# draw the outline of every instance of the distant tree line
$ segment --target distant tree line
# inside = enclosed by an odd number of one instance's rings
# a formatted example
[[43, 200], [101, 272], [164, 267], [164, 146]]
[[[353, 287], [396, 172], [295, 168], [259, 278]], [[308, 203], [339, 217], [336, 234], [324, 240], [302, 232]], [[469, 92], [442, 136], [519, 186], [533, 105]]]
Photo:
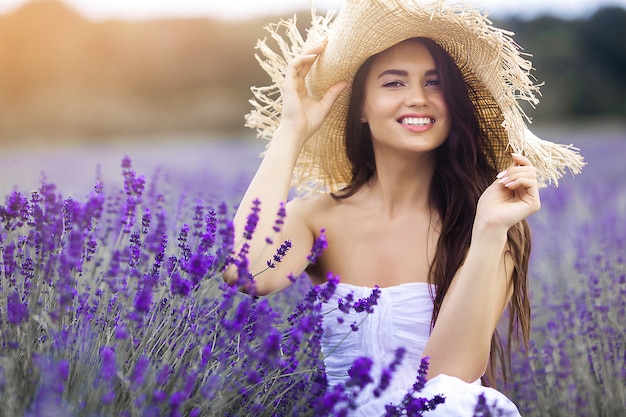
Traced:
[[[28, 3], [20, 9], [0, 18], [0, 140], [32, 136], [71, 135], [85, 137], [184, 132], [206, 133], [215, 132], [238, 134], [243, 131], [243, 115], [249, 111], [250, 86], [267, 84], [268, 79], [254, 60], [256, 39], [266, 36], [263, 25], [278, 19], [271, 18], [242, 22], [224, 22], [206, 19], [178, 19], [137, 22], [119, 21], [93, 22], [85, 19], [57, 0], [42, 0]], [[516, 32], [515, 38], [532, 56], [537, 82], [543, 82], [541, 103], [536, 110], [528, 109], [535, 122], [564, 122], [608, 118], [626, 120], [626, 9], [610, 7], [601, 9], [585, 20], [565, 20], [553, 17], [541, 17], [531, 20], [495, 21], [496, 25]], [[298, 21], [307, 22], [307, 14], [303, 12]]]
[[542, 121], [575, 119], [608, 118], [626, 120], [626, 9], [615, 7], [606, 7], [599, 10], [586, 20], [564, 20], [553, 17], [540, 17], [531, 21], [513, 20], [501, 23], [516, 33], [515, 39], [528, 51], [533, 55], [534, 74], [539, 82], [543, 82], [541, 103], [535, 113], [535, 118]]

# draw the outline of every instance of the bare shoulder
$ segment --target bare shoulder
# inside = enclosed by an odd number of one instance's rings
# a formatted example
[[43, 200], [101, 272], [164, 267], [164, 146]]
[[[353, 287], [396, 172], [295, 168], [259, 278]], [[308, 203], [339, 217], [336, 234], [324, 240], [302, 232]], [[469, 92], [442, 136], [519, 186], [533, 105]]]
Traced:
[[317, 195], [293, 199], [287, 204], [288, 213], [298, 217], [302, 217], [308, 219], [313, 219], [328, 212], [330, 210], [337, 206], [337, 201], [329, 194], [317, 194]]
[[305, 225], [316, 236], [322, 228], [327, 229], [332, 228], [337, 219], [341, 217], [338, 212], [342, 205], [342, 201], [335, 198], [329, 194], [319, 194], [317, 195], [294, 199], [287, 204], [287, 216], [291, 218], [291, 221]]

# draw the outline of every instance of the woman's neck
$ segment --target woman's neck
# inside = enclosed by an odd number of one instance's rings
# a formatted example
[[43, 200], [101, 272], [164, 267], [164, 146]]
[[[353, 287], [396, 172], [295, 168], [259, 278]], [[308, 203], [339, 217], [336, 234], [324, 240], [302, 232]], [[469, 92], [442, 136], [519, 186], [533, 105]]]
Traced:
[[430, 187], [433, 177], [435, 164], [434, 159], [434, 154], [430, 153], [417, 156], [413, 158], [387, 158], [377, 155], [376, 164], [376, 173], [365, 187], [369, 201], [379, 209], [383, 215], [391, 219], [407, 213], [413, 213], [417, 210], [430, 210]]

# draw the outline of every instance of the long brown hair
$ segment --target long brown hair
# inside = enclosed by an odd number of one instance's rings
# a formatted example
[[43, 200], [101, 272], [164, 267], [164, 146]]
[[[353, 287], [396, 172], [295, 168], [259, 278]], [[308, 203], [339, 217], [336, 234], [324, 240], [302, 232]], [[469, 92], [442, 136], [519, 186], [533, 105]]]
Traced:
[[[463, 263], [470, 245], [472, 229], [479, 197], [496, 177], [495, 157], [488, 143], [487, 133], [481, 130], [475, 108], [471, 100], [472, 89], [465, 81], [461, 72], [447, 52], [432, 40], [425, 38], [414, 38], [427, 48], [433, 57], [438, 70], [440, 83], [448, 110], [452, 120], [451, 131], [446, 141], [436, 151], [436, 166], [430, 190], [430, 204], [439, 215], [441, 232], [429, 273], [429, 281], [436, 286], [433, 302], [432, 326], [436, 321], [444, 298], [455, 274]], [[507, 253], [513, 261], [512, 281], [513, 295], [508, 306], [508, 334], [504, 344], [496, 329], [492, 339], [489, 365], [484, 383], [492, 386], [496, 380], [496, 361], [501, 363], [502, 378], [506, 382], [513, 336], [519, 341], [520, 331], [525, 346], [528, 342], [530, 329], [530, 306], [528, 298], [527, 275], [530, 250], [530, 230], [525, 220], [508, 230]], [[352, 179], [348, 186], [332, 196], [336, 198], [346, 198], [353, 195], [372, 178], [376, 170], [371, 135], [368, 124], [361, 122], [361, 111], [365, 96], [365, 80], [376, 54], [361, 66], [353, 80], [345, 133], [346, 152], [352, 168]]]

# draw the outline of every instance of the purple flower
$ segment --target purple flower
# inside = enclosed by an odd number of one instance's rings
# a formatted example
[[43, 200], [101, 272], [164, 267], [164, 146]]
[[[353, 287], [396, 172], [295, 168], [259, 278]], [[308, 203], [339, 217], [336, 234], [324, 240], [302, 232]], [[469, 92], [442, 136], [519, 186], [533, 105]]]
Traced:
[[146, 357], [142, 355], [136, 363], [130, 380], [132, 389], [138, 389], [144, 384], [145, 376], [147, 370], [150, 362]]
[[427, 381], [427, 376], [429, 365], [429, 357], [425, 357], [421, 359], [421, 360], [416, 381], [413, 385], [413, 390], [416, 392], [420, 392], [424, 387]]
[[352, 366], [348, 370], [348, 374], [350, 378], [346, 385], [347, 387], [356, 386], [362, 389], [369, 384], [373, 382], [373, 380], [370, 374], [372, 369], [373, 363], [372, 359], [368, 357], [359, 357], [354, 361]]
[[392, 378], [397, 368], [401, 363], [405, 355], [406, 349], [402, 347], [400, 347], [395, 351], [395, 355], [393, 360], [388, 367], [384, 368], [381, 374], [379, 382], [377, 386], [374, 391], [374, 396], [378, 397], [388, 388]]
[[246, 378], [246, 382], [251, 385], [253, 385], [260, 384], [263, 380], [262, 376], [259, 373], [259, 372], [254, 369], [250, 369], [245, 372]]
[[12, 239], [2, 250], [2, 257], [4, 269], [4, 277], [10, 281], [12, 285], [15, 285], [15, 280], [13, 276], [16, 268], [16, 263], [14, 257], [15, 248], [15, 244]]
[[327, 302], [331, 299], [335, 292], [337, 286], [340, 282], [340, 276], [328, 271], [326, 278], [326, 282], [324, 287], [320, 293], [320, 296], [323, 302]]
[[72, 225], [73, 217], [77, 215], [79, 210], [78, 204], [74, 202], [75, 201], [71, 198], [66, 199], [64, 203], [63, 210], [63, 217], [64, 229], [66, 232], [72, 230]]
[[131, 160], [128, 156], [124, 156], [122, 160], [121, 167], [125, 169], [130, 169], [131, 167]]
[[138, 292], [135, 298], [134, 302], [134, 306], [136, 310], [140, 312], [145, 313], [149, 312], [152, 304], [153, 288], [149, 285], [144, 285]]
[[243, 235], [246, 240], [250, 240], [255, 230], [258, 223], [259, 219], [258, 213], [260, 212], [260, 205], [261, 203], [259, 199], [255, 199], [250, 213], [248, 216]]
[[375, 286], [370, 295], [366, 298], [357, 300], [354, 304], [354, 308], [356, 312], [362, 312], [373, 313], [373, 308], [377, 303], [379, 296], [380, 298], [381, 291], [379, 287]]
[[311, 252], [307, 259], [311, 264], [315, 264], [324, 251], [327, 247], [327, 241], [324, 227], [320, 232], [319, 236], [315, 238], [314, 243], [312, 247]]
[[338, 415], [334, 411], [338, 404], [348, 401], [348, 397], [342, 384], [338, 384], [331, 389], [326, 391], [323, 397], [315, 402], [315, 415], [326, 415], [330, 416], [331, 415], [335, 416]]
[[199, 236], [199, 232], [198, 231], [202, 228], [204, 220], [204, 206], [201, 200], [198, 200], [195, 205], [194, 210], [194, 215], [193, 219], [194, 223], [194, 236]]
[[485, 398], [484, 393], [481, 393], [478, 398], [478, 400], [475, 408], [474, 411], [473, 417], [492, 417], [492, 414], [490, 408], [487, 403]]
[[156, 389], [153, 393], [153, 400], [157, 402], [157, 403], [165, 401], [167, 398], [167, 394], [166, 392], [159, 389]]
[[7, 318], [10, 324], [14, 325], [18, 325], [23, 322], [27, 322], [29, 313], [27, 301], [22, 302], [21, 298], [17, 291], [13, 291], [15, 292], [11, 292], [7, 298]]
[[235, 311], [234, 317], [231, 319], [225, 319], [221, 322], [224, 328], [232, 332], [239, 332], [243, 328], [247, 321], [251, 306], [252, 302], [252, 298], [246, 297], [241, 299]]
[[424, 357], [421, 361], [416, 380], [411, 390], [406, 393], [400, 405], [394, 405], [390, 404], [386, 406], [386, 412], [385, 417], [391, 417], [400, 416], [406, 413], [406, 415], [421, 416], [427, 411], [433, 410], [439, 405], [445, 403], [445, 397], [442, 395], [435, 395], [433, 398], [429, 399], [415, 395], [421, 391], [427, 382], [426, 378], [428, 367], [428, 357]]
[[215, 209], [210, 209], [206, 217], [205, 224], [206, 222], [205, 232], [202, 236], [200, 245], [199, 249], [202, 251], [205, 251], [213, 247], [216, 239], [217, 225], [217, 218]]
[[181, 258], [185, 260], [189, 259], [191, 251], [190, 247], [188, 245], [189, 226], [187, 224], [183, 224], [180, 232], [178, 238], [179, 243], [178, 246], [181, 250]]
[[354, 297], [353, 293], [348, 293], [345, 298], [340, 298], [338, 301], [338, 309], [344, 313], [349, 313], [352, 308], [353, 305]]
[[95, 238], [93, 237], [92, 236], [86, 244], [86, 249], [85, 254], [86, 252], [86, 258], [84, 258], [88, 261], [91, 261], [96, 253], [97, 246], [97, 242]]
[[[0, 218], [5, 224], [5, 229], [10, 230], [14, 230], [18, 227], [20, 227], [28, 220], [30, 209], [28, 199], [19, 192], [15, 191], [9, 195], [5, 206], [0, 206]], [[14, 224], [12, 220], [18, 220]]]
[[[232, 220], [229, 220], [225, 217], [221, 217], [221, 221], [219, 223], [218, 234], [221, 239], [221, 247], [218, 251], [218, 256], [229, 256], [233, 250], [235, 237], [234, 234], [234, 224]], [[220, 208], [220, 212], [225, 211], [227, 212], [226, 205], [221, 203]]]
[[205, 253], [194, 252], [184, 266], [185, 271], [191, 276], [194, 286], [198, 285], [208, 272], [214, 261], [214, 257], [204, 254]]
[[270, 268], [275, 268], [277, 262], [279, 264], [292, 246], [292, 244], [290, 240], [286, 240], [277, 250], [272, 259], [267, 261], [267, 266]]
[[170, 416], [180, 416], [181, 414], [179, 410], [181, 406], [184, 402], [186, 398], [186, 395], [182, 392], [176, 392], [171, 395], [170, 399], [170, 403], [171, 409]]
[[104, 405], [111, 404], [114, 400], [115, 400], [116, 396], [114, 389], [111, 389], [102, 394], [101, 401]]
[[115, 338], [119, 340], [127, 339], [129, 337], [129, 333], [127, 328], [123, 323], [119, 323], [116, 327], [115, 334]]
[[130, 245], [131, 257], [129, 262], [130, 268], [135, 268], [139, 265], [139, 261], [141, 256], [141, 248], [142, 246], [140, 237], [140, 233], [135, 231], [130, 234], [130, 240], [129, 238]]
[[272, 358], [279, 355], [280, 351], [281, 344], [281, 340], [282, 336], [278, 331], [272, 328], [269, 332], [265, 337], [264, 348], [264, 352], [266, 356]]
[[147, 234], [152, 220], [152, 216], [149, 208], [147, 208], [142, 216], [142, 232], [143, 234]]
[[102, 363], [101, 370], [100, 374], [103, 380], [108, 381], [116, 375], [116, 364], [115, 353], [113, 347], [107, 346], [103, 346], [100, 350], [100, 356]]
[[280, 202], [279, 209], [277, 213], [277, 217], [274, 224], [273, 229], [277, 233], [281, 231], [286, 215], [285, 203], [284, 202]]
[[191, 290], [192, 284], [191, 282], [181, 277], [178, 272], [173, 272], [170, 282], [170, 290], [173, 295], [180, 295], [185, 297], [188, 296]]

